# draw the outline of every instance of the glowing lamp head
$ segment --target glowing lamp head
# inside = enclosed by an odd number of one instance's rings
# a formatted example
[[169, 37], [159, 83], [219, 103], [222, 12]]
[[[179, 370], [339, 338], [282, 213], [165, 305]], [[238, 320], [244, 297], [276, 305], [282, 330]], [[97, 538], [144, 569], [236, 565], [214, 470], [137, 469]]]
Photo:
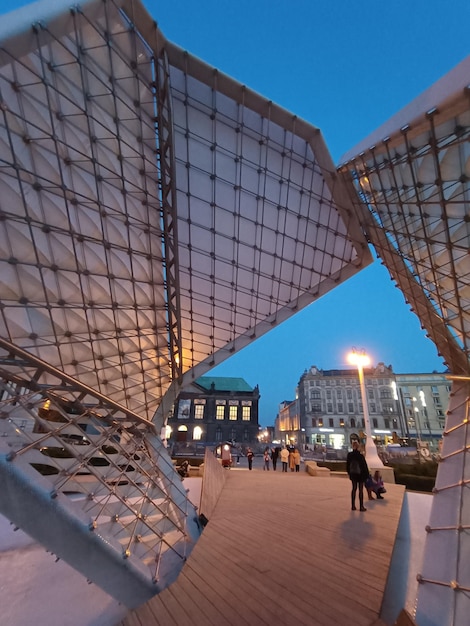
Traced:
[[370, 357], [363, 351], [356, 351], [354, 348], [348, 355], [348, 361], [350, 364], [362, 367], [369, 366], [371, 362]]

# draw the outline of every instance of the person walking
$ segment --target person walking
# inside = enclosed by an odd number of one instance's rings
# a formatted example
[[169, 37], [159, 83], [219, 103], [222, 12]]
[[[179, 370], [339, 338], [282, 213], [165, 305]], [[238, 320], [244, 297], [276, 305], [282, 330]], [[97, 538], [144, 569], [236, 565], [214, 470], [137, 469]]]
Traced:
[[294, 458], [295, 472], [299, 472], [300, 470], [301, 456], [299, 450], [296, 448], [295, 447], [294, 454]]
[[346, 469], [352, 483], [351, 500], [351, 510], [356, 510], [356, 493], [359, 488], [359, 499], [360, 511], [366, 511], [363, 500], [364, 498], [364, 484], [369, 475], [369, 469], [365, 457], [360, 453], [358, 441], [352, 441], [352, 451], [348, 452], [347, 459]]
[[263, 454], [264, 463], [263, 468], [264, 472], [265, 470], [269, 471], [270, 469], [270, 451], [269, 447], [266, 447]]
[[246, 456], [247, 456], [248, 462], [248, 468], [251, 472], [252, 468], [252, 465], [254, 454], [251, 448], [248, 448]]
[[289, 457], [289, 452], [287, 448], [283, 447], [281, 450], [280, 454], [282, 465], [282, 472], [287, 472], [287, 469]]

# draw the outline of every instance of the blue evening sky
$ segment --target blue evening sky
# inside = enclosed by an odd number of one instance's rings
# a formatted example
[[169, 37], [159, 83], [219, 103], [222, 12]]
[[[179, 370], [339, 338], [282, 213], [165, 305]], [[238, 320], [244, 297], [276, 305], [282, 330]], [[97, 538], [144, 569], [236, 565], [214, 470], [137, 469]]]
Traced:
[[[469, 54], [470, 0], [399, 0], [354, 2], [347, 0], [176, 0], [167, 1], [144, 0], [145, 5], [168, 39], [281, 106], [320, 128], [335, 164], [343, 154], [451, 69]], [[281, 401], [294, 399], [296, 386], [303, 371], [312, 365], [325, 369], [346, 367], [346, 354], [352, 346], [366, 349], [375, 363], [383, 361], [398, 373], [444, 371], [444, 365], [434, 345], [420, 328], [420, 324], [389, 277], [388, 271], [378, 261], [210, 372], [214, 375], [243, 377], [249, 384], [260, 388], [260, 424], [273, 425]], [[0, 14], [29, 3], [21, 0], [1, 0]]]

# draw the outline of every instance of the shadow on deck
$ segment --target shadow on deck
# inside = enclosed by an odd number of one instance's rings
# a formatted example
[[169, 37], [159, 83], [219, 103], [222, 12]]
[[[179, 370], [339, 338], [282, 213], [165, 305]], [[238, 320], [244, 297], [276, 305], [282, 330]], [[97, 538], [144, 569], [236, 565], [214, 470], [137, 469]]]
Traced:
[[404, 487], [389, 484], [386, 500], [366, 502], [367, 512], [350, 511], [350, 482], [346, 479], [314, 478], [305, 473], [227, 471], [225, 485], [207, 526], [175, 583], [127, 616], [121, 626], [219, 625], [262, 624], [340, 626], [381, 625], [379, 617], [404, 495]]

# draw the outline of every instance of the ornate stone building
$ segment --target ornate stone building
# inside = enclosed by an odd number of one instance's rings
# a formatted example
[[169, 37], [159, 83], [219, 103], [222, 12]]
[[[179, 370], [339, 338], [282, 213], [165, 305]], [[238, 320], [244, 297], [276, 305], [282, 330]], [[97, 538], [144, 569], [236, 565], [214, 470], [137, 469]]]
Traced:
[[[378, 363], [376, 367], [364, 368], [364, 376], [372, 434], [378, 445], [404, 440], [408, 442], [424, 441], [436, 448], [442, 436], [449, 399], [450, 383], [445, 373], [395, 374], [391, 366]], [[349, 446], [351, 438], [363, 439], [364, 415], [358, 375], [356, 369], [345, 369], [323, 370], [313, 366], [302, 374], [298, 386], [298, 411], [299, 415], [298, 432], [289, 432], [289, 437], [310, 445], [330, 446], [337, 449]]]
[[257, 441], [259, 428], [258, 423], [258, 405], [260, 396], [258, 386], [250, 387], [243, 378], [203, 376], [195, 380], [193, 384], [180, 393], [175, 403], [173, 413], [168, 422], [168, 440], [170, 444], [180, 443], [197, 444], [217, 443], [223, 441], [232, 441], [239, 445], [248, 444]]

